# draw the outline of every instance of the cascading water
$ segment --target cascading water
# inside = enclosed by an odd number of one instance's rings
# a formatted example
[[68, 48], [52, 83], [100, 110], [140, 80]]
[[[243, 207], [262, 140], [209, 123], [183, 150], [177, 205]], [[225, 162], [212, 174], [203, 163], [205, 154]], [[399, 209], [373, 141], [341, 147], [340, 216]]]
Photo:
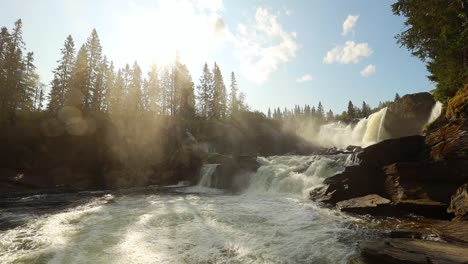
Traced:
[[[80, 205], [70, 204], [67, 208], [46, 210], [48, 202], [55, 209], [57, 196], [43, 195], [9, 199], [6, 207], [0, 209], [0, 232], [0, 263], [198, 263], [346, 263], [355, 252], [355, 245], [361, 236], [358, 231], [348, 227], [356, 220], [333, 210], [320, 208], [305, 197], [309, 189], [320, 185], [325, 178], [343, 170], [345, 166], [356, 162], [348, 155], [328, 156], [278, 156], [257, 159], [261, 165], [257, 173], [251, 175], [250, 186], [241, 194], [218, 192], [208, 192], [209, 188], [191, 187], [177, 187], [162, 189], [144, 189], [140, 191], [94, 194], [94, 198], [89, 192], [74, 194], [63, 194], [61, 199], [69, 199], [74, 202], [82, 200]], [[200, 185], [208, 186], [216, 166], [208, 165], [203, 168]], [[32, 201], [40, 205], [41, 210], [26, 206]]]
[[200, 173], [200, 180], [198, 185], [202, 187], [212, 187], [216, 186], [215, 183], [216, 180], [213, 176], [216, 170], [216, 168], [220, 165], [218, 164], [206, 164], [202, 166]]
[[433, 108], [432, 109], [431, 113], [427, 122], [429, 124], [433, 122], [441, 115], [442, 111], [443, 105], [442, 103], [437, 101]]
[[365, 147], [376, 143], [386, 138], [386, 132], [383, 125], [386, 114], [387, 108], [384, 108], [379, 111], [371, 115], [367, 118], [361, 119], [355, 126], [349, 125], [344, 125], [340, 123], [333, 123], [321, 126], [316, 142], [321, 145], [327, 147], [333, 147], [344, 148], [350, 145], [360, 146]]
[[307, 198], [310, 190], [322, 184], [324, 179], [337, 173], [341, 172], [344, 168], [349, 155], [337, 155], [328, 157], [322, 156], [279, 156], [271, 157], [267, 159], [263, 158], [263, 165], [258, 169], [257, 173], [252, 176], [250, 184], [247, 193], [256, 193], [263, 192], [276, 194], [283, 193], [300, 196]]

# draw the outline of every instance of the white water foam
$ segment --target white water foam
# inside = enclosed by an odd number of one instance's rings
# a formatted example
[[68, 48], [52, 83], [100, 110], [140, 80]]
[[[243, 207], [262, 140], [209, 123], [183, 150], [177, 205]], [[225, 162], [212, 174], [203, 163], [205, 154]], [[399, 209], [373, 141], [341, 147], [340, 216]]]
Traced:
[[252, 177], [250, 187], [242, 195], [199, 193], [135, 194], [116, 197], [104, 196], [84, 205], [37, 218], [29, 217], [26, 225], [0, 232], [0, 263], [187, 263], [344, 263], [356, 252], [354, 247], [356, 231], [348, 228], [354, 219], [332, 210], [318, 208], [315, 204], [301, 196], [310, 188], [319, 185], [323, 179], [343, 169], [348, 155], [326, 157], [314, 156], [307, 157], [295, 156], [259, 158], [263, 165]]

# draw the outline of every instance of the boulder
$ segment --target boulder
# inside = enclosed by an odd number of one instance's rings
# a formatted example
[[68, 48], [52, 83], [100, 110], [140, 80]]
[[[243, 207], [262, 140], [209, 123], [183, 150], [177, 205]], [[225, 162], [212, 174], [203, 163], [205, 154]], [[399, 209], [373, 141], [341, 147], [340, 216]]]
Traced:
[[387, 199], [375, 194], [370, 194], [372, 195], [368, 195], [361, 197], [355, 198], [343, 201], [337, 203], [337, 208], [345, 212], [359, 214], [382, 215], [387, 213], [391, 206], [391, 201]]
[[361, 249], [361, 259], [363, 263], [398, 264], [396, 263], [421, 264], [436, 263], [440, 264], [457, 263], [468, 263], [468, 246], [461, 244], [450, 244], [441, 242], [424, 240], [399, 238], [401, 239], [397, 239], [377, 240], [364, 243]]
[[392, 163], [401, 162], [417, 161], [421, 158], [426, 147], [423, 136], [416, 135], [418, 136], [411, 136], [393, 139], [386, 140], [370, 146], [366, 148], [360, 153], [358, 155], [362, 165], [371, 166], [380, 169], [384, 166], [392, 164]]
[[208, 187], [231, 190], [233, 191], [237, 191], [243, 188], [248, 185], [249, 181], [249, 173], [257, 170], [259, 166], [254, 156], [239, 156], [235, 157], [217, 154], [210, 157], [207, 161], [211, 164], [217, 164], [214, 168], [214, 170], [210, 176], [211, 177], [209, 186], [205, 186]]
[[400, 163], [395, 163], [388, 166], [384, 167], [385, 181], [385, 192], [392, 200], [396, 204], [409, 200], [416, 200], [423, 199], [436, 201], [442, 203], [448, 204], [451, 196], [459, 185], [461, 179], [457, 178], [457, 175], [451, 175], [451, 170], [443, 162], [404, 162]]
[[451, 199], [450, 206], [447, 211], [455, 214], [457, 220], [468, 220], [468, 182], [460, 187], [452, 197]]
[[340, 201], [347, 200], [371, 194], [383, 195], [384, 178], [382, 172], [374, 168], [361, 165], [357, 166], [350, 166], [346, 168], [344, 172], [328, 178], [323, 182], [328, 185], [325, 195], [328, 199], [324, 199], [324, 202], [335, 204]]
[[432, 109], [436, 103], [433, 97], [430, 93], [425, 92], [423, 93], [410, 94], [402, 97], [388, 106], [385, 115], [383, 122], [383, 127], [386, 133], [386, 138], [396, 138], [413, 135], [417, 135], [421, 134], [423, 126], [427, 123], [432, 111]]

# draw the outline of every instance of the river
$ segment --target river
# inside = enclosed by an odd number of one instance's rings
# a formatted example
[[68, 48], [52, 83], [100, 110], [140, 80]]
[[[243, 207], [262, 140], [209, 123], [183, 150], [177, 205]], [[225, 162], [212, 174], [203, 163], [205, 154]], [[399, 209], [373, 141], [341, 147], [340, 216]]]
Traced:
[[173, 186], [162, 188], [152, 187], [114, 192], [109, 191], [38, 195], [1, 198], [0, 206], [0, 263], [346, 263], [356, 252], [356, 242], [367, 234], [355, 226], [360, 220], [329, 209], [322, 208], [306, 198], [310, 189], [320, 185], [323, 179], [343, 170], [345, 166], [350, 164], [350, 157], [346, 155], [331, 156], [283, 156], [259, 158], [261, 165], [257, 173], [250, 175], [250, 185], [240, 193], [232, 193], [201, 186]]

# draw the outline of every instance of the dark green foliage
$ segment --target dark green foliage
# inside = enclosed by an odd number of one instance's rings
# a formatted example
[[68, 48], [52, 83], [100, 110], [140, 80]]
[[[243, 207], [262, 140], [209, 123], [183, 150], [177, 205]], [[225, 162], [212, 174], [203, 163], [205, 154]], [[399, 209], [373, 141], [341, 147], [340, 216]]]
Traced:
[[49, 103], [48, 110], [54, 112], [65, 105], [66, 95], [70, 87], [75, 60], [75, 51], [73, 38], [70, 34], [65, 41], [64, 46], [61, 50], [61, 58], [58, 62], [57, 68], [53, 71], [54, 75], [54, 78], [51, 84], [51, 89], [49, 95]]
[[467, 0], [427, 0], [423, 1], [405, 0], [399, 0], [391, 6], [394, 14], [406, 17], [405, 26], [405, 30], [397, 36], [398, 42], [399, 43], [409, 49], [412, 54], [425, 62], [430, 73], [429, 79], [437, 84], [437, 88], [434, 94], [437, 100], [444, 102], [449, 98], [455, 95], [458, 89], [462, 89], [468, 82], [468, 4]]

